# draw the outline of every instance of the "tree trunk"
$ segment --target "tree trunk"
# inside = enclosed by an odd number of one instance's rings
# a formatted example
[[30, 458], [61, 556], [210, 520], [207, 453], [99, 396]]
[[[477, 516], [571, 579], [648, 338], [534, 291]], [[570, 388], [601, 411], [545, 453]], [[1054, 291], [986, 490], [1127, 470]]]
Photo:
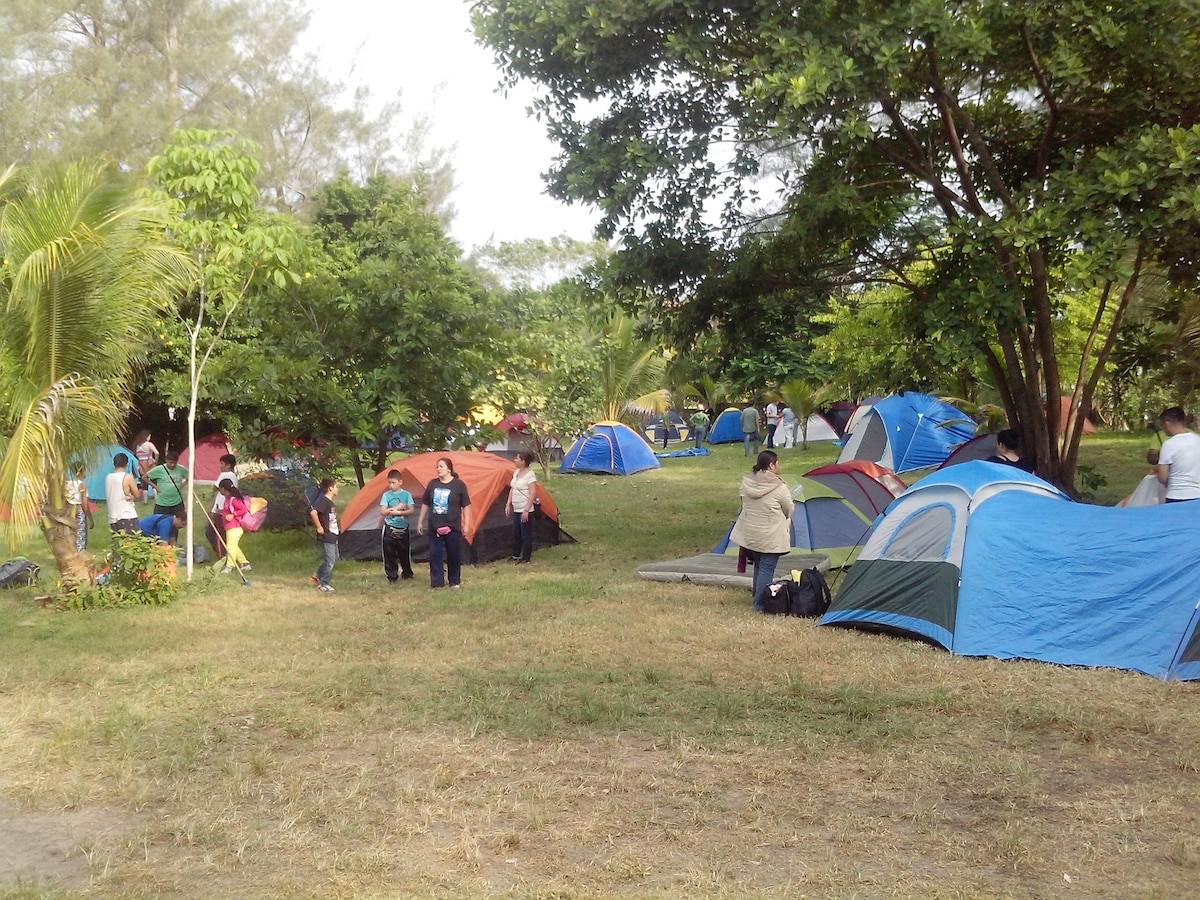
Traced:
[[64, 509], [45, 508], [41, 521], [41, 529], [55, 560], [57, 570], [64, 585], [70, 587], [90, 583], [92, 579], [91, 561], [88, 555], [76, 549], [75, 541], [77, 521], [74, 509], [69, 507]]

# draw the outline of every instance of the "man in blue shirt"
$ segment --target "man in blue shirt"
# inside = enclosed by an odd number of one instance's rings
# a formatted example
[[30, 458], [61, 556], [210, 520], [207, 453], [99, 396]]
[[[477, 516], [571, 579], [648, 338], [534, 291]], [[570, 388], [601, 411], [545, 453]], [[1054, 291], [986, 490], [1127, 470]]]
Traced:
[[401, 487], [401, 474], [395, 469], [388, 471], [387, 482], [388, 487], [381, 496], [380, 509], [382, 520], [382, 552], [385, 575], [389, 583], [395, 584], [400, 578], [407, 579], [413, 578], [410, 555], [410, 533], [408, 516], [415, 512], [412, 494]]
[[139, 520], [139, 529], [143, 535], [156, 538], [169, 545], [174, 545], [179, 529], [186, 523], [186, 519], [178, 513], [173, 514], [165, 513], [154, 513]]

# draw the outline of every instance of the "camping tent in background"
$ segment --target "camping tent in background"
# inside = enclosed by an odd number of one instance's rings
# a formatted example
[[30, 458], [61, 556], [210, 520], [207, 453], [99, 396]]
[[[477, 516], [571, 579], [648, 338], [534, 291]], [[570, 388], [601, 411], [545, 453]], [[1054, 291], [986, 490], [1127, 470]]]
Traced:
[[229, 445], [225, 436], [220, 434], [213, 434], [196, 440], [194, 459], [186, 446], [180, 453], [180, 464], [188, 470], [191, 481], [195, 484], [215, 485], [220, 472], [219, 457], [233, 452]]
[[[798, 484], [791, 489], [795, 505], [791, 519], [791, 540], [793, 548], [827, 555], [831, 567], [838, 568], [852, 562], [871, 526], [872, 517], [863, 514], [856, 506], [835, 490], [813, 479], [801, 477]], [[737, 546], [731, 542], [732, 525], [713, 550], [714, 554], [736, 552]]]
[[871, 396], [859, 402], [851, 413], [849, 418], [843, 431], [843, 437], [847, 437], [855, 431], [875, 404], [884, 398], [877, 396]]
[[[360, 560], [380, 560], [382, 556], [379, 501], [387, 486], [387, 472], [392, 469], [399, 470], [403, 487], [411, 493], [418, 508], [409, 518], [411, 525], [411, 557], [416, 561], [428, 560], [428, 538], [415, 532], [421, 497], [428, 482], [436, 476], [436, 464], [439, 459], [450, 458], [454, 469], [467, 486], [471, 501], [471, 527], [463, 533], [469, 545], [464, 560], [476, 564], [511, 556], [511, 518], [504, 516], [504, 508], [515, 463], [495, 454], [467, 451], [439, 451], [397, 459], [366, 483], [347, 504], [340, 517], [339, 553], [344, 557]], [[558, 508], [546, 487], [539, 482], [536, 496], [540, 503], [540, 514], [534, 517], [534, 545], [543, 547], [575, 540], [560, 529]]]
[[938, 468], [942, 468], [976, 460], [986, 460], [998, 454], [998, 446], [995, 434], [983, 434], [972, 438], [954, 449]]
[[558, 460], [562, 458], [563, 450], [557, 437], [550, 435], [541, 435], [534, 430], [535, 417], [523, 412], [516, 412], [506, 416], [492, 427], [504, 434], [502, 439], [490, 442], [482, 449], [511, 459], [515, 458], [517, 452], [526, 451], [534, 454], [535, 458], [541, 458], [539, 451], [539, 441], [546, 451], [548, 460]]
[[624, 424], [613, 421], [603, 421], [594, 425], [574, 442], [564, 456], [559, 471], [565, 473], [587, 473], [628, 475], [648, 469], [660, 468], [661, 464], [648, 444], [640, 435]]
[[[806, 432], [808, 443], [839, 440], [839, 435], [834, 427], [822, 413], [812, 413], [807, 420], [807, 432], [802, 431], [799, 422], [796, 423], [794, 432], [795, 436], [794, 445], [799, 446], [804, 442]], [[784, 439], [782, 426], [775, 432], [774, 443], [776, 447], [780, 446]]]
[[[1062, 396], [1060, 399], [1060, 431], [1065, 433], [1067, 418], [1071, 408], [1071, 396]], [[1095, 434], [1097, 429], [1095, 425], [1088, 416], [1084, 416], [1081, 434]]]
[[741, 409], [730, 407], [723, 411], [712, 423], [707, 439], [708, 444], [743, 442], [743, 434], [741, 430]]
[[953, 447], [970, 439], [974, 433], [974, 423], [967, 415], [950, 404], [925, 394], [910, 391], [884, 398], [873, 405], [850, 435], [838, 458], [838, 463], [860, 458], [873, 461], [897, 473], [938, 465], [946, 459]]
[[[686, 439], [689, 431], [687, 424], [678, 412], [671, 410], [667, 412], [668, 434], [668, 441], [678, 441]], [[663, 415], [655, 415], [648, 418], [644, 433], [648, 440], [655, 444], [661, 444], [663, 440]]]
[[859, 404], [852, 401], [836, 401], [821, 412], [837, 432], [840, 439], [847, 433], [847, 426], [854, 412]]
[[821, 483], [843, 496], [870, 520], [874, 520], [907, 487], [893, 474], [869, 461], [856, 460], [846, 464], [833, 464], [817, 467], [805, 473], [804, 477]]
[[106, 476], [113, 471], [113, 458], [120, 453], [124, 453], [130, 461], [125, 469], [136, 478], [138, 474], [135, 452], [118, 444], [96, 446], [84, 462], [84, 479], [87, 485], [88, 499], [96, 501], [106, 501], [104, 481]]
[[1194, 574], [1200, 563], [1200, 532], [1193, 504], [1172, 504], [1124, 509], [1077, 504], [1049, 484], [1010, 465], [973, 461], [941, 470], [923, 479], [892, 504], [873, 530], [864, 550], [820, 624], [862, 627], [926, 639], [960, 655], [1033, 659], [1062, 664], [1124, 668], [1163, 678], [1200, 680], [1200, 620]]

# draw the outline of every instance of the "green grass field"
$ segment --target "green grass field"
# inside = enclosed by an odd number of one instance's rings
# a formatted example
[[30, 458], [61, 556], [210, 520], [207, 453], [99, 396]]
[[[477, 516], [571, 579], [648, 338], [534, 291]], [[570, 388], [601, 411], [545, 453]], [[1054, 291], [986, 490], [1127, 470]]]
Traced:
[[[39, 609], [33, 588], [0, 593], [0, 897], [506, 897], [512, 898], [699, 897], [1173, 897], [1193, 894], [1200, 879], [1200, 688], [1123, 672], [957, 657], [916, 642], [755, 616], [743, 590], [637, 581], [636, 565], [710, 550], [737, 513], [737, 481], [748, 465], [738, 445], [704, 458], [666, 460], [662, 469], [625, 478], [551, 475], [546, 479], [578, 544], [537, 551], [530, 567], [495, 563], [465, 570], [463, 591], [430, 591], [421, 566], [416, 580], [389, 588], [378, 564], [340, 562], [333, 595], [320, 595], [307, 581], [316, 553], [308, 533], [247, 535], [253, 585], [203, 570], [179, 602], [166, 607], [69, 613]], [[1112, 504], [1137, 484], [1153, 435], [1086, 437], [1082, 461], [1106, 479], [1094, 499]], [[834, 457], [833, 449], [783, 452], [786, 480]]]

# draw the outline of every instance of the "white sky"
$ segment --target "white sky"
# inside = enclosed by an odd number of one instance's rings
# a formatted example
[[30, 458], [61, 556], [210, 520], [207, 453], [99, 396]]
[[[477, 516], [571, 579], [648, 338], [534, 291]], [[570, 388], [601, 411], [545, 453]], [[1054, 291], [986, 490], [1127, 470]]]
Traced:
[[548, 169], [555, 149], [539, 124], [524, 112], [534, 93], [525, 85], [503, 96], [495, 90], [499, 79], [488, 51], [476, 45], [470, 31], [469, 0], [306, 0], [313, 16], [303, 44], [320, 55], [331, 78], [369, 87], [376, 102], [383, 103], [402, 91], [402, 118], [430, 110], [433, 122], [432, 143], [441, 146], [457, 145], [452, 157], [457, 187], [451, 199], [458, 212], [450, 231], [466, 251], [493, 238], [500, 242], [563, 235], [588, 240], [597, 215], [581, 206], [566, 206], [544, 195], [540, 174]]

